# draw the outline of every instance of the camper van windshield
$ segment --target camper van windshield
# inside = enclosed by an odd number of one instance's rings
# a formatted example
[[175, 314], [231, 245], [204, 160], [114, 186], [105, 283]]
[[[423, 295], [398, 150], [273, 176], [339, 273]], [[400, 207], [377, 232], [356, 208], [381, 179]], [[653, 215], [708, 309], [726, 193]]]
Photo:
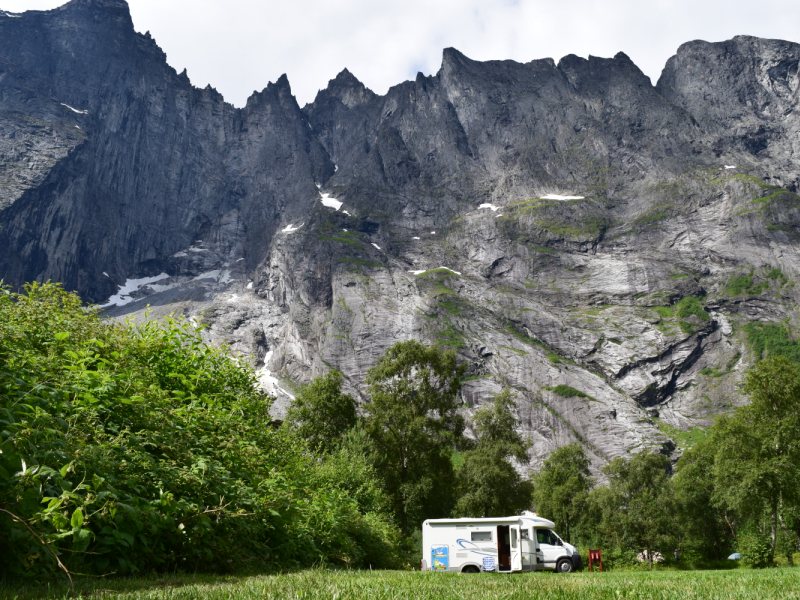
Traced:
[[538, 543], [543, 544], [557, 545], [561, 545], [561, 542], [557, 535], [549, 529], [537, 529], [536, 531]]

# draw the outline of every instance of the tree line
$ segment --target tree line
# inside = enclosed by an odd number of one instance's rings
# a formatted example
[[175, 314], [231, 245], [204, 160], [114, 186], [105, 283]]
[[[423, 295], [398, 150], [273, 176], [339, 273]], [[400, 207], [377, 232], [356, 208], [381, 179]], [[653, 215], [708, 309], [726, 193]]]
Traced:
[[651, 450], [610, 460], [597, 480], [591, 476], [589, 460], [579, 443], [556, 449], [528, 480], [518, 474], [527, 462], [528, 444], [519, 436], [512, 393], [506, 389], [473, 414], [474, 438], [466, 438], [457, 400], [460, 370], [452, 354], [411, 341], [396, 344], [368, 374], [369, 396], [358, 418], [354, 400], [340, 393], [341, 376], [335, 372], [302, 389], [289, 415], [289, 424], [306, 437], [324, 430], [324, 423], [334, 423], [336, 414], [349, 414], [348, 422], [325, 434], [327, 449], [348, 432], [362, 431], [362, 451], [376, 467], [402, 533], [412, 539], [425, 517], [511, 515], [530, 507], [554, 521], [565, 539], [587, 548], [603, 548], [616, 564], [659, 560], [697, 566], [717, 566], [736, 550], [751, 567], [771, 566], [780, 554], [791, 564], [800, 540], [800, 364], [778, 353], [758, 362], [747, 374], [743, 388], [751, 402], [718, 419], [698, 442], [673, 463], [668, 456]]
[[764, 358], [748, 371], [743, 388], [751, 402], [716, 420], [698, 443], [683, 453], [674, 465], [661, 453], [647, 452], [612, 460], [602, 469], [607, 483], [592, 486], [586, 459], [578, 445], [558, 449], [545, 461], [540, 472], [533, 477], [534, 501], [538, 511], [552, 516], [565, 533], [583, 546], [608, 548], [618, 557], [631, 561], [639, 552], [651, 560], [658, 553], [667, 561], [677, 560], [698, 566], [715, 564], [738, 551], [746, 564], [755, 567], [771, 566], [779, 554], [791, 565], [800, 540], [800, 364], [779, 355]]
[[586, 455], [578, 444], [557, 449], [529, 479], [521, 476], [530, 449], [519, 433], [512, 391], [505, 390], [474, 412], [469, 436], [459, 396], [464, 370], [453, 353], [412, 341], [394, 344], [365, 377], [366, 399], [360, 406], [342, 390], [343, 376], [335, 370], [301, 387], [284, 423], [274, 422], [269, 416], [270, 399], [257, 388], [253, 372], [223, 350], [205, 343], [197, 328], [181, 320], [127, 324], [108, 322], [55, 284], [29, 284], [21, 294], [0, 287], [0, 556], [0, 577], [76, 572], [102, 575], [165, 571], [245, 572], [319, 564], [382, 568], [416, 565], [420, 523], [428, 517], [509, 515], [530, 507], [554, 521], [565, 538], [585, 546], [603, 547], [620, 559], [643, 551], [700, 563], [719, 559], [738, 548], [754, 566], [770, 564], [777, 553], [792, 555], [800, 532], [800, 406], [800, 367], [778, 356], [763, 360], [748, 374], [745, 389], [752, 402], [711, 426], [705, 439], [672, 464], [664, 455], [647, 452], [606, 464], [603, 483], [592, 480]]

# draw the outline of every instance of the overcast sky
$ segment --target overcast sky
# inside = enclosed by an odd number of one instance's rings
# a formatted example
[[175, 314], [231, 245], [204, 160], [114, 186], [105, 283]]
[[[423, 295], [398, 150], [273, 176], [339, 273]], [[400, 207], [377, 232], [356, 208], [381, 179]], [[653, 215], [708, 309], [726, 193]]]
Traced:
[[[523, 62], [548, 56], [557, 60], [568, 53], [609, 57], [623, 50], [655, 83], [665, 63], [681, 43], [695, 39], [720, 41], [741, 33], [800, 42], [800, 2], [792, 0], [486, 0], [128, 0], [136, 30], [150, 32], [167, 55], [168, 62], [180, 72], [185, 67], [193, 84], [202, 87], [209, 83], [234, 104], [241, 107], [249, 95], [286, 72], [300, 105], [312, 101], [317, 91], [345, 67], [375, 92], [384, 93], [391, 86], [414, 76], [419, 71], [433, 75], [439, 68], [443, 47], [454, 46], [471, 58], [483, 60], [508, 58]], [[35, 9], [48, 9], [64, 4], [64, 0], [0, 0], [0, 8], [14, 12]]]

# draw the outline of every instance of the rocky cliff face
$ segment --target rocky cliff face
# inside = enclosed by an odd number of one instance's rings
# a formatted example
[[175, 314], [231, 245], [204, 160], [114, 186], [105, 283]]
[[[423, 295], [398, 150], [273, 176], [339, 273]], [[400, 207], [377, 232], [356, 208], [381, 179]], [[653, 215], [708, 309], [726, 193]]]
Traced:
[[439, 73], [399, 84], [379, 97], [345, 70], [301, 110], [284, 76], [236, 110], [212, 89], [199, 90], [169, 67], [154, 40], [134, 32], [123, 0], [74, 0], [58, 10], [0, 16], [0, 243], [0, 273], [12, 286], [31, 279], [57, 279], [92, 302], [106, 303], [109, 315], [184, 312], [208, 324], [210, 334], [249, 356], [284, 407], [291, 387], [331, 368], [341, 369], [356, 394], [367, 370], [393, 342], [412, 337], [454, 348], [470, 368], [464, 396], [469, 411], [505, 386], [516, 391], [524, 431], [532, 441], [534, 463], [559, 445], [578, 439], [597, 463], [647, 446], [675, 452], [675, 431], [704, 423], [715, 414], [744, 401], [737, 387], [753, 358], [746, 325], [755, 320], [795, 325], [797, 309], [800, 150], [797, 133], [800, 45], [741, 36], [718, 45], [695, 41], [680, 47], [655, 87], [627, 57], [479, 63], [446, 48]]

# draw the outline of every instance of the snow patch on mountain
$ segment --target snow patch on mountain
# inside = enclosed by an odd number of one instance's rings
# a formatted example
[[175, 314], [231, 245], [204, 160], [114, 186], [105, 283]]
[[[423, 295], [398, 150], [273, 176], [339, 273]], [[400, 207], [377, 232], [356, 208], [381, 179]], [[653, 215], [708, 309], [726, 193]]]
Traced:
[[154, 283], [170, 277], [167, 273], [162, 273], [158, 275], [150, 277], [128, 279], [123, 285], [119, 286], [117, 293], [111, 296], [106, 303], [99, 306], [105, 308], [112, 306], [123, 306], [135, 301], [133, 294]]

